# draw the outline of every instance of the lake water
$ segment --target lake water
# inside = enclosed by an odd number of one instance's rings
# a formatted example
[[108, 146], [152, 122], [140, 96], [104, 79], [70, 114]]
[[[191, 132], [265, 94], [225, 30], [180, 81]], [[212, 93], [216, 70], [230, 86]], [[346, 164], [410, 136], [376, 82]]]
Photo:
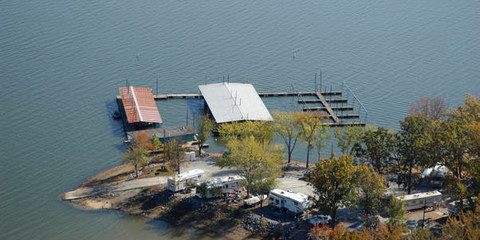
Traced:
[[[228, 75], [231, 82], [253, 83], [258, 91], [275, 91], [290, 90], [292, 82], [296, 90], [313, 90], [315, 72], [323, 71], [323, 84], [337, 86], [345, 80], [368, 109], [368, 123], [395, 129], [407, 113], [409, 106], [421, 96], [444, 98], [450, 108], [460, 105], [466, 91], [478, 95], [480, 91], [480, 1], [457, 1], [396, 1], [390, 0], [342, 1], [107, 1], [0, 1], [0, 195], [0, 239], [192, 239], [202, 235], [206, 239], [213, 237], [190, 230], [175, 229], [160, 221], [151, 221], [112, 211], [83, 211], [72, 208], [59, 199], [59, 194], [73, 188], [92, 175], [120, 163], [122, 147], [122, 128], [118, 122], [111, 120], [109, 113], [116, 108], [114, 98], [127, 79], [133, 85], [155, 88], [158, 79], [160, 93], [197, 93], [199, 84], [219, 82]], [[165, 125], [172, 126], [184, 122], [187, 109], [194, 109], [197, 101], [169, 100], [158, 103]], [[269, 109], [292, 109], [299, 106], [292, 99], [263, 99]], [[304, 146], [295, 151], [295, 159], [304, 160]]]

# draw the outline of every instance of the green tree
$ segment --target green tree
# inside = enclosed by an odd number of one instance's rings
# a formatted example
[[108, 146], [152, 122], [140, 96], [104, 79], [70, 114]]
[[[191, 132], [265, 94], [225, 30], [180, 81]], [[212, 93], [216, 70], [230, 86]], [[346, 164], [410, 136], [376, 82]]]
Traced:
[[155, 133], [152, 137], [152, 140], [151, 141], [153, 145], [154, 150], [157, 151], [161, 149], [162, 148], [162, 144], [159, 139], [156, 135]]
[[133, 147], [123, 154], [122, 158], [124, 163], [129, 163], [134, 165], [136, 178], [138, 178], [138, 168], [139, 166], [143, 166], [149, 163], [149, 159], [146, 156], [146, 151], [144, 148], [138, 147]]
[[425, 139], [429, 136], [425, 133], [432, 127], [431, 120], [424, 117], [416, 116], [407, 116], [404, 121], [400, 121], [401, 128], [399, 135], [398, 152], [399, 150], [401, 168], [407, 172], [403, 183], [406, 187], [409, 195], [411, 192], [413, 179], [412, 168], [419, 166], [426, 166], [431, 165], [431, 160], [425, 149], [428, 140]]
[[350, 155], [342, 155], [340, 158], [334, 157], [330, 159], [323, 159], [317, 162], [311, 172], [310, 184], [314, 189], [314, 197], [312, 198], [314, 205], [320, 209], [320, 211], [330, 214], [333, 221], [333, 226], [335, 226], [337, 209], [341, 207], [350, 207], [355, 205], [355, 201], [357, 198], [357, 194], [355, 190], [356, 184], [357, 186], [356, 168]]
[[234, 168], [238, 172], [240, 176], [244, 177], [244, 184], [247, 190], [247, 197], [249, 197], [251, 192], [255, 192], [255, 185], [267, 182], [273, 187], [275, 183], [275, 179], [281, 174], [281, 165], [284, 158], [281, 147], [269, 145], [265, 145], [257, 141], [254, 136], [250, 136], [241, 139], [235, 138], [230, 139], [227, 143], [228, 155], [217, 162], [217, 165], [223, 168], [225, 167]]
[[329, 131], [329, 126], [323, 125], [319, 127], [316, 134], [315, 133], [315, 138], [314, 143], [317, 150], [318, 158], [319, 161], [321, 158], [321, 151], [326, 145], [326, 140], [331, 138], [332, 136], [330, 132]]
[[244, 122], [237, 122], [227, 123], [221, 124], [218, 128], [219, 133], [220, 137], [223, 141], [227, 142], [232, 139], [243, 138], [247, 137], [254, 136], [256, 140], [264, 145], [266, 145], [272, 141], [274, 137], [273, 127], [271, 122], [267, 121], [246, 121]]
[[457, 179], [462, 179], [462, 170], [466, 167], [468, 163], [468, 159], [466, 156], [470, 143], [467, 134], [468, 125], [465, 125], [465, 123], [459, 120], [448, 120], [443, 122], [440, 126], [440, 136], [445, 164], [454, 174]]
[[384, 176], [375, 171], [372, 167], [364, 165], [360, 165], [357, 170], [357, 180], [356, 180], [358, 188], [361, 192], [359, 197], [360, 215], [364, 222], [366, 227], [371, 228], [376, 226], [378, 222], [378, 208], [381, 204], [381, 198], [383, 197], [386, 190], [386, 180]]
[[365, 131], [362, 138], [362, 144], [359, 145], [359, 149], [357, 155], [366, 162], [370, 164], [375, 167], [376, 171], [381, 172], [383, 166], [392, 158], [394, 149], [395, 149], [396, 139], [393, 130], [387, 130], [382, 127], [377, 128], [370, 128]]
[[403, 201], [399, 200], [394, 196], [392, 195], [390, 199], [390, 202], [386, 209], [387, 213], [388, 220], [387, 223], [395, 227], [398, 226], [404, 226], [405, 224], [407, 211], [406, 210]]
[[413, 240], [431, 240], [435, 239], [433, 235], [430, 231], [430, 230], [423, 228], [416, 228], [413, 233], [410, 239]]
[[300, 132], [299, 126], [295, 120], [295, 112], [286, 112], [274, 111], [272, 113], [274, 118], [273, 125], [273, 130], [281, 137], [284, 142], [286, 146], [287, 153], [288, 159], [288, 163], [290, 163], [292, 154], [296, 146], [297, 140], [299, 136]]
[[204, 115], [202, 119], [199, 120], [198, 125], [198, 133], [199, 151], [199, 155], [201, 155], [204, 144], [210, 137], [211, 133], [215, 126], [215, 122], [207, 115]]
[[347, 126], [343, 128], [336, 128], [334, 129], [335, 137], [336, 137], [338, 141], [338, 145], [343, 155], [344, 154], [354, 155], [354, 151], [358, 145], [362, 142], [362, 138], [365, 130], [363, 127], [357, 126]]
[[314, 147], [314, 143], [318, 129], [324, 121], [326, 115], [322, 115], [318, 112], [313, 113], [309, 111], [305, 112], [295, 112], [295, 123], [300, 126], [300, 135], [307, 145], [307, 151], [306, 168], [309, 169], [309, 160], [310, 150]]

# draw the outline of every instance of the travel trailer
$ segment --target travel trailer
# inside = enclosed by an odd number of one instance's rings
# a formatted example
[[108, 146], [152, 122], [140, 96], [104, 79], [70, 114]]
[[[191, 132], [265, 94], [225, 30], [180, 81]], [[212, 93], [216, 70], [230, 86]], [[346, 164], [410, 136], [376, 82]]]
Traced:
[[295, 193], [291, 191], [287, 191], [279, 189], [272, 189], [269, 194], [268, 204], [275, 207], [288, 210], [296, 214], [301, 213], [311, 207], [311, 204], [309, 200], [307, 195], [299, 193]]
[[421, 176], [422, 178], [426, 180], [426, 181], [430, 187], [441, 187], [442, 185], [448, 169], [443, 165], [437, 165], [435, 166], [430, 168], [426, 168], [423, 172]]
[[172, 191], [173, 192], [177, 192], [185, 189], [189, 183], [194, 185], [203, 178], [204, 174], [204, 171], [200, 169], [194, 169], [187, 172], [171, 177], [168, 178], [168, 187], [167, 185], [168, 190]]
[[[205, 182], [206, 186], [206, 194], [199, 190], [199, 187], [201, 187], [202, 183], [197, 183], [196, 195], [201, 198], [206, 198], [219, 197], [225, 194], [230, 193], [237, 193], [243, 185], [243, 178], [237, 175], [233, 175], [235, 176], [230, 176], [212, 179], [210, 179]], [[215, 189], [219, 189], [216, 192]]]
[[399, 200], [403, 201], [405, 204], [405, 209], [407, 210], [420, 209], [424, 207], [435, 207], [439, 205], [442, 200], [442, 194], [438, 191], [430, 191], [432, 192], [427, 192], [411, 194], [409, 195], [395, 197]]

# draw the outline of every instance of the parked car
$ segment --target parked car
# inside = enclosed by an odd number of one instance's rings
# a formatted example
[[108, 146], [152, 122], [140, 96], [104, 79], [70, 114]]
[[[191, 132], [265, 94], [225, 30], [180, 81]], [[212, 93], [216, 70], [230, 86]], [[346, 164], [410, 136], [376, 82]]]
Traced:
[[321, 225], [330, 224], [332, 220], [332, 218], [328, 215], [319, 215], [315, 217], [314, 217], [309, 220], [310, 224], [315, 225]]

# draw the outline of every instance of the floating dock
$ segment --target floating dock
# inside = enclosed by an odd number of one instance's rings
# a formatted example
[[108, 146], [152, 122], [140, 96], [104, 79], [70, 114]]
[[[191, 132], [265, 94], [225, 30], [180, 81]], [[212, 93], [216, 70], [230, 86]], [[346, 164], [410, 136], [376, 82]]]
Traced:
[[[324, 111], [333, 122], [328, 122], [323, 124], [333, 127], [358, 126], [366, 126], [365, 122], [361, 121], [343, 121], [340, 119], [351, 119], [360, 118], [359, 114], [352, 113], [346, 114], [337, 114], [336, 111], [353, 111], [355, 106], [343, 106], [344, 103], [349, 103], [347, 98], [336, 97], [332, 98], [331, 97], [332, 96], [342, 96], [342, 91], [303, 92], [289, 91], [284, 92], [269, 92], [257, 93], [261, 97], [299, 97], [298, 103], [304, 104], [303, 111]], [[158, 100], [179, 99], [203, 99], [202, 94], [192, 94], [188, 93], [186, 94], [163, 94], [153, 95], [154, 99]], [[310, 106], [306, 104], [317, 104], [319, 103], [323, 106]], [[331, 106], [331, 104], [336, 104], [341, 102], [342, 106]], [[301, 97], [316, 97], [313, 99], [304, 99]], [[330, 99], [325, 98], [325, 96], [330, 96]], [[120, 99], [120, 95], [116, 97]]]

